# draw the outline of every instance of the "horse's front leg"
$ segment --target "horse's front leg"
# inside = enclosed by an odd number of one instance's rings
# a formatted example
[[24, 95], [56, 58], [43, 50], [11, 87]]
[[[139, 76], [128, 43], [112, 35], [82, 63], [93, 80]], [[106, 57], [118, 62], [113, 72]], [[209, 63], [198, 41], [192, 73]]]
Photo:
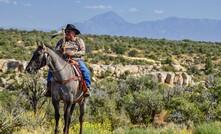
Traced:
[[59, 130], [58, 131], [59, 127], [58, 129], [60, 115], [59, 112], [59, 101], [52, 99], [53, 106], [55, 111], [55, 117], [56, 123], [55, 130], [55, 134], [58, 134]]
[[64, 134], [68, 134], [69, 126], [69, 124], [70, 120], [69, 122], [70, 116], [70, 114], [72, 103], [69, 101], [65, 103], [64, 106], [64, 117], [65, 125], [63, 130]]
[[83, 99], [83, 101], [79, 104], [80, 106], [80, 115], [79, 119], [80, 125], [80, 132], [78, 133], [82, 134], [83, 129], [84, 115], [84, 114], [86, 110], [86, 105], [87, 99]]
[[[76, 104], [72, 104], [70, 112], [69, 120], [68, 125], [68, 129], [69, 127], [71, 122], [71, 117], [74, 110]], [[69, 128], [68, 130], [69, 133]]]

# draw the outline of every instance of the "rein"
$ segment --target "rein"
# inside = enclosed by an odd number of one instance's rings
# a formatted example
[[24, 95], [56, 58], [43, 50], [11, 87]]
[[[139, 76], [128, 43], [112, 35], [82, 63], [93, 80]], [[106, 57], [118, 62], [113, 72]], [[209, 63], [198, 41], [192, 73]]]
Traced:
[[[54, 77], [54, 81], [59, 84], [67, 84], [72, 80], [76, 81], [80, 79], [78, 77], [74, 75], [74, 76], [66, 80], [56, 80]], [[58, 72], [63, 70], [69, 63], [67, 61], [65, 64], [61, 69], [55, 70], [50, 69], [51, 72]], [[45, 49], [45, 53], [48, 53], [48, 51], [49, 50]]]
[[51, 72], [58, 72], [64, 69], [68, 63], [66, 61], [66, 64], [60, 69], [56, 70], [52, 70], [50, 69]]
[[59, 84], [67, 84], [72, 80], [76, 81], [79, 80], [77, 76], [75, 76], [67, 80], [58, 80], [54, 79], [55, 82]]

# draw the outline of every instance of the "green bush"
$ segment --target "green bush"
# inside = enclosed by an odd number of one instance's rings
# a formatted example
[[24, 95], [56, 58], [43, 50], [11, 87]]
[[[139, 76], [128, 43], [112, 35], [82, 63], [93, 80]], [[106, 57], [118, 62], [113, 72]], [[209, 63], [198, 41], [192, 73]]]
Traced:
[[154, 111], [158, 111], [158, 112], [162, 110], [164, 104], [162, 95], [158, 92], [156, 91], [152, 91], [148, 89], [138, 91], [136, 91], [133, 93], [129, 94], [123, 98], [123, 100], [124, 106], [127, 112], [130, 117], [132, 123], [134, 124], [149, 123], [152, 119], [153, 121], [153, 117], [151, 117], [151, 116]]
[[194, 134], [220, 134], [221, 132], [221, 123], [219, 122], [206, 122], [198, 124], [194, 130], [193, 131]]
[[23, 124], [20, 114], [23, 112], [23, 109], [18, 107], [15, 107], [10, 110], [12, 111], [8, 111], [4, 108], [0, 106], [0, 133], [3, 134], [10, 134], [16, 130], [17, 131]]
[[128, 56], [132, 57], [136, 57], [138, 55], [138, 51], [136, 50], [132, 50], [128, 52]]

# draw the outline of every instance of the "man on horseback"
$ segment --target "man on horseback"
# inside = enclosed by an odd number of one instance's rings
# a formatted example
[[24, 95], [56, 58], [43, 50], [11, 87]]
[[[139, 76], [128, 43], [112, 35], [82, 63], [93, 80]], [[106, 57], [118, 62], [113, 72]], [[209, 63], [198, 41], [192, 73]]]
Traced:
[[[85, 64], [82, 60], [82, 56], [85, 55], [86, 52], [85, 45], [84, 41], [80, 38], [75, 35], [81, 34], [80, 33], [80, 31], [72, 24], [67, 24], [66, 28], [65, 29], [65, 38], [59, 40], [56, 46], [56, 50], [60, 51], [63, 57], [65, 57], [66, 60], [72, 60], [77, 61], [78, 65], [80, 69], [87, 87], [85, 91], [84, 89], [84, 95], [85, 97], [89, 97], [90, 95], [90, 85], [91, 87], [90, 75], [89, 71]], [[45, 95], [46, 97], [50, 97], [51, 95], [50, 89], [51, 87], [52, 73], [49, 71], [47, 79], [47, 91]]]

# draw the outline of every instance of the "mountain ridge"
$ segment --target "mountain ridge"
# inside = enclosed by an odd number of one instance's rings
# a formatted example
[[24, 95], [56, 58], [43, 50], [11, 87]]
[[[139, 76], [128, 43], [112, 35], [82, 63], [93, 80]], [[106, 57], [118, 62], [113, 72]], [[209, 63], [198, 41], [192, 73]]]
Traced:
[[162, 20], [150, 21], [144, 21], [139, 23], [133, 24], [126, 21], [117, 14], [113, 12], [106, 12], [106, 13], [98, 15], [84, 22], [80, 23], [76, 22], [74, 23], [78, 29], [80, 29], [81, 33], [86, 34], [108, 35], [117, 36], [122, 36], [141, 37], [154, 38], [159, 39], [164, 38], [174, 40], [179, 40], [186, 39], [198, 41], [208, 41], [217, 42], [221, 41], [221, 20], [201, 19], [180, 18], [176, 17], [169, 17]]
[[[137, 23], [130, 23], [125, 20], [119, 15], [114, 12], [107, 12], [102, 14], [97, 15], [83, 22], [73, 22], [74, 25], [80, 30], [82, 34], [88, 34], [105, 35], [118, 36], [141, 37], [157, 39], [162, 39], [162, 38], [170, 40], [181, 40], [186, 39], [196, 41], [221, 42], [221, 20], [207, 19], [196, 19], [186, 18], [170, 17], [160, 20], [148, 21], [144, 21]], [[9, 29], [17, 29], [30, 31], [33, 30], [37, 30], [49, 32], [55, 30], [60, 30], [66, 26], [64, 25], [54, 29], [32, 28], [3, 26], [0, 28]]]

